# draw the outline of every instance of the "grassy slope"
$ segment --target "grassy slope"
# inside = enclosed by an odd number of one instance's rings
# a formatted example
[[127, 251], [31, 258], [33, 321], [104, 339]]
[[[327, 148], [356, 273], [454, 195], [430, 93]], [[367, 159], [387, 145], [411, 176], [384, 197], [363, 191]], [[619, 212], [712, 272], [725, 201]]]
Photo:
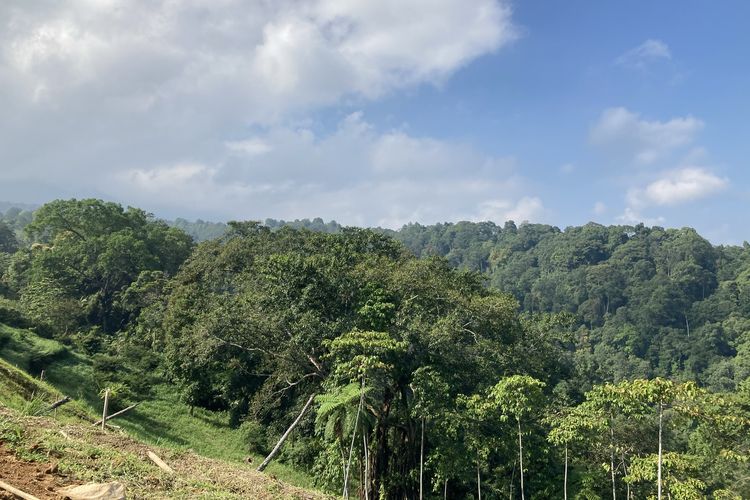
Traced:
[[[93, 380], [91, 359], [74, 352], [58, 342], [40, 337], [29, 331], [16, 329], [0, 324], [0, 404], [27, 414], [62, 394], [72, 396], [76, 401], [59, 412], [59, 418], [88, 418], [93, 420], [102, 409], [98, 395], [99, 389]], [[156, 388], [154, 398], [144, 402], [136, 409], [117, 420], [117, 424], [138, 440], [178, 452], [189, 450], [207, 457], [240, 463], [250, 456], [256, 464], [262, 457], [248, 453], [240, 431], [229, 426], [227, 414], [196, 409], [191, 417], [188, 407], [181, 402], [173, 389], [167, 385]], [[313, 488], [312, 477], [283, 464], [272, 463], [267, 470], [270, 475], [304, 488]], [[26, 373], [38, 377], [43, 368], [45, 372], [45, 383], [40, 384]]]

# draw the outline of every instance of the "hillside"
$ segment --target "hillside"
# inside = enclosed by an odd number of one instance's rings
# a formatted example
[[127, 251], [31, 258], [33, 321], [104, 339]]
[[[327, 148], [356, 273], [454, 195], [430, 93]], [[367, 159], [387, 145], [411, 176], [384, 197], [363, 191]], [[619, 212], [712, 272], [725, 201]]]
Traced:
[[[64, 409], [79, 421], [94, 420], [105, 388], [113, 391], [112, 411], [141, 403], [116, 425], [145, 445], [159, 447], [170, 460], [177, 453], [192, 453], [240, 467], [278, 450], [266, 472], [295, 485], [370, 498], [415, 498], [427, 487], [426, 497], [520, 496], [519, 487], [531, 498], [553, 498], [567, 488], [580, 498], [600, 498], [614, 492], [623, 497], [740, 498], [750, 495], [747, 458], [750, 454], [750, 247], [715, 247], [691, 229], [596, 225], [566, 228], [529, 224], [464, 223], [406, 227], [396, 232], [341, 227], [318, 220], [266, 225], [251, 221], [227, 223], [224, 236], [198, 243], [189, 234], [136, 208], [90, 199], [53, 201], [38, 209], [17, 239], [6, 229], [0, 256], [0, 324], [0, 356], [18, 366], [78, 401]], [[8, 404], [27, 414], [30, 403], [15, 391], [5, 396]]]
[[[0, 479], [40, 498], [58, 498], [51, 491], [73, 483], [119, 481], [125, 484], [130, 498], [323, 498], [321, 494], [291, 486], [280, 478], [300, 484], [310, 484], [310, 479], [289, 468], [274, 463], [265, 474], [255, 472], [254, 467], [262, 457], [248, 452], [241, 432], [230, 428], [219, 413], [196, 410], [191, 417], [188, 410], [166, 387], [125, 416], [116, 419], [105, 435], [90, 423], [96, 420], [101, 406], [91, 368], [92, 362], [88, 357], [75, 353], [58, 342], [38, 337], [35, 333], [0, 325]], [[177, 472], [174, 476], [164, 473], [145, 457], [148, 450], [154, 451]], [[49, 414], [43, 410], [63, 395], [73, 395], [74, 401]], [[32, 377], [27, 370], [37, 376], [44, 369], [45, 382]], [[46, 473], [54, 463], [56, 471]]]

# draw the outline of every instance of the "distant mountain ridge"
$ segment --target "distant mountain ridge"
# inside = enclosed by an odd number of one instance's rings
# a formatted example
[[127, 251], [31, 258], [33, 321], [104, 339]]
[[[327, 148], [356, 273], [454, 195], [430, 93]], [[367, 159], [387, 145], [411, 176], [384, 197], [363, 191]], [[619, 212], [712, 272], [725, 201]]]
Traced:
[[10, 209], [17, 208], [23, 210], [32, 211], [40, 207], [40, 204], [33, 204], [17, 202], [4, 201], [0, 201], [0, 212], [5, 212]]

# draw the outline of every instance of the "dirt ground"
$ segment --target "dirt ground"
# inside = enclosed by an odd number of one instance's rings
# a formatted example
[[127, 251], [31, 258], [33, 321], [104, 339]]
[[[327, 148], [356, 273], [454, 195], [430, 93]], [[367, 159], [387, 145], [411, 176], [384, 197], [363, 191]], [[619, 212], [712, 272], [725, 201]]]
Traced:
[[[62, 487], [81, 484], [90, 478], [77, 477], [84, 471], [97, 471], [99, 481], [120, 481], [126, 485], [128, 498], [225, 498], [269, 500], [288, 499], [308, 500], [330, 498], [324, 495], [288, 485], [269, 475], [256, 472], [251, 464], [230, 463], [199, 456], [189, 451], [168, 450], [149, 446], [134, 440], [120, 432], [112, 431], [103, 434], [89, 425], [81, 424], [62, 425], [51, 418], [31, 417], [14, 417], [0, 406], [0, 415], [10, 416], [25, 427], [25, 451], [46, 453], [49, 458], [40, 462], [26, 462], [0, 441], [0, 479], [14, 487], [42, 499], [63, 499], [57, 492]], [[176, 472], [172, 475], [163, 473], [145, 456], [148, 450], [156, 451]], [[69, 466], [73, 459], [79, 474], [67, 476], [56, 467], [56, 461], [62, 455]], [[63, 440], [62, 452], [50, 451], [51, 437]], [[14, 495], [0, 490], [0, 500], [15, 499]], [[94, 446], [100, 451], [93, 455], [90, 446]], [[106, 452], [106, 458], [97, 455]]]
[[[55, 463], [33, 463], [20, 460], [0, 442], [0, 480], [18, 489], [42, 499], [57, 499], [61, 498], [56, 492], [59, 488], [78, 483], [59, 474], [55, 469]], [[16, 496], [0, 489], [0, 499], [16, 499]]]

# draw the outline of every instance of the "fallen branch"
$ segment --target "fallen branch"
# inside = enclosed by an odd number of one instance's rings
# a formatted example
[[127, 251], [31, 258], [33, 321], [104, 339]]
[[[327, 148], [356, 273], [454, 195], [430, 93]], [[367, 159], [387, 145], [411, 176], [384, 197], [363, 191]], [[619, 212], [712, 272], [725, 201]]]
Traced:
[[45, 412], [49, 412], [54, 410], [59, 407], [71, 401], [72, 400], [70, 397], [66, 396], [61, 399], [55, 402], [48, 407]]
[[[106, 418], [106, 422], [129, 411], [138, 406], [141, 403], [136, 403], [124, 409], [110, 415], [109, 414]], [[102, 420], [101, 419], [96, 422], [91, 425], [93, 426], [98, 426], [102, 424]]]
[[0, 488], [1, 488], [25, 500], [40, 500], [40, 499], [32, 495], [26, 493], [0, 480]]
[[174, 470], [166, 464], [163, 460], [159, 458], [156, 454], [149, 450], [147, 452], [148, 458], [154, 462], [159, 468], [168, 473], [173, 474]]
[[298, 424], [313, 402], [316, 395], [314, 392], [308, 400], [295, 420], [281, 437], [272, 451], [258, 467], [256, 470], [262, 472], [276, 455], [289, 435]]

